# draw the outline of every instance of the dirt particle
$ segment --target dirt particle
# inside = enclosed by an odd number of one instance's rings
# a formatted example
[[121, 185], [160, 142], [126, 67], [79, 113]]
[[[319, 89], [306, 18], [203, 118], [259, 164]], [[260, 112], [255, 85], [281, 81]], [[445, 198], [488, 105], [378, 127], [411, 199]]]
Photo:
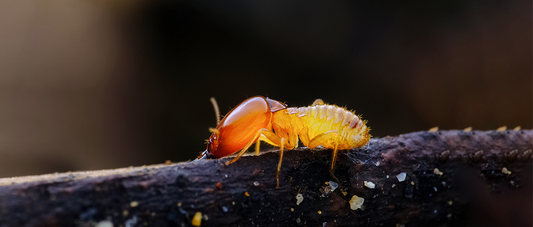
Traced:
[[509, 175], [513, 172], [510, 171], [505, 167], [502, 168], [502, 173]]
[[352, 210], [356, 210], [361, 208], [364, 202], [364, 198], [359, 197], [356, 195], [354, 195], [351, 199], [349, 203], [350, 203], [350, 207]]
[[476, 152], [472, 155], [471, 156], [472, 161], [477, 162], [481, 160], [483, 156], [484, 153], [483, 150], [480, 150]]
[[364, 185], [368, 188], [373, 189], [375, 188], [375, 184], [372, 182], [368, 181], [364, 181]]
[[299, 205], [304, 199], [302, 194], [300, 193], [298, 193], [296, 197], [297, 203], [296, 201], [296, 205]]
[[201, 226], [202, 214], [201, 212], [196, 212], [192, 220], [192, 223], [190, 223], [194, 226]]
[[331, 181], [327, 182], [329, 183], [329, 186], [331, 186], [331, 190], [332, 192], [336, 190], [335, 189], [339, 188], [338, 187], [338, 183]]
[[95, 227], [112, 227], [114, 226], [112, 222], [111, 221], [107, 221], [107, 220], [105, 221], [101, 221], [96, 224]]
[[401, 173], [396, 176], [399, 182], [403, 182], [406, 178], [406, 174], [407, 173], [403, 172]]
[[130, 207], [137, 207], [139, 204], [140, 203], [136, 201], [132, 201], [130, 204]]
[[341, 189], [342, 194], [345, 196], [347, 196], [348, 193], [344, 190]]
[[448, 150], [441, 152], [438, 156], [438, 157], [440, 161], [444, 161], [448, 160], [448, 159], [450, 155], [450, 151]]
[[433, 172], [434, 174], [439, 175], [443, 175], [443, 171], [442, 173], [438, 168], [435, 168]]
[[506, 153], [506, 156], [507, 160], [511, 162], [515, 160], [518, 155], [518, 150], [514, 149], [516, 150], [513, 150], [508, 153]]

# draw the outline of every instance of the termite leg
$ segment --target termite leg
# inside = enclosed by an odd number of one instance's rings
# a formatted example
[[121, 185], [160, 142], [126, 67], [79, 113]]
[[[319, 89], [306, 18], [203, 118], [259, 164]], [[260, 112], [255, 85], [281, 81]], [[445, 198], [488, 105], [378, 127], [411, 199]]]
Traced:
[[264, 132], [268, 131], [268, 129], [265, 128], [261, 129], [260, 129], [253, 138], [253, 139], [249, 141], [243, 149], [241, 149], [235, 158], [225, 164], [227, 165], [231, 164], [238, 160], [248, 149], [253, 143], [255, 141], [259, 139], [260, 135]]
[[[294, 149], [295, 146], [288, 141], [284, 138], [279, 137], [277, 134], [269, 130], [267, 131], [263, 131], [260, 137], [257, 142], [264, 141], [270, 144], [280, 147], [280, 156], [277, 169], [276, 178], [276, 189], [279, 189], [279, 177], [285, 148], [290, 149], [288, 150]], [[256, 151], [258, 154], [259, 150], [259, 146], [256, 145]]]
[[274, 146], [279, 146], [279, 144], [275, 143], [265, 136], [264, 134], [265, 133], [261, 134], [259, 140], [267, 143]]
[[[281, 138], [280, 136], [275, 133], [271, 131], [264, 131], [262, 135], [259, 139], [259, 140], [264, 141], [276, 146], [280, 147], [280, 156], [277, 169], [276, 178], [277, 186], [276, 184], [276, 189], [279, 189], [279, 177], [283, 158], [284, 150], [286, 147], [289, 151], [293, 149], [297, 146], [297, 142], [290, 142], [291, 135], [289, 135], [289, 140], [288, 142], [286, 138]], [[293, 141], [297, 138], [292, 137]]]
[[337, 130], [332, 130], [323, 133], [317, 136], [312, 139], [311, 140], [308, 145], [308, 148], [312, 149], [327, 141], [327, 140], [334, 139], [335, 143], [334, 148], [332, 160], [330, 171], [330, 174], [335, 181], [339, 182], [337, 178], [335, 177], [333, 172], [337, 156], [338, 150], [338, 146], [339, 134]]
[[269, 132], [271, 133], [270, 131], [264, 131], [260, 136], [256, 143], [256, 147], [255, 149], [256, 155], [257, 157], [260, 153], [260, 142], [262, 141], [274, 146], [278, 146], [279, 148], [279, 144], [278, 143], [274, 143], [269, 137], [277, 141], [279, 141], [279, 136], [278, 136], [273, 133], [274, 135], [265, 136], [265, 134]]
[[340, 181], [335, 177], [334, 173], [334, 169], [336, 162], [337, 155], [338, 151], [338, 147], [339, 139], [338, 132], [335, 138], [335, 144], [332, 159], [331, 163], [330, 174], [335, 181], [338, 182]]
[[324, 105], [325, 104], [323, 100], [321, 99], [316, 99], [311, 105], [311, 106], [320, 105]]
[[[248, 149], [253, 143], [256, 139], [258, 144], [260, 141], [264, 141], [276, 146], [280, 146], [280, 142], [281, 138], [277, 135], [268, 129], [264, 128], [259, 130], [253, 138], [253, 139], [249, 141], [243, 149], [241, 149], [235, 158], [225, 164], [227, 165], [231, 164], [238, 160]], [[256, 143], [256, 153], [258, 153], [259, 149], [258, 150], [259, 147]]]
[[323, 133], [316, 136], [310, 140], [308, 145], [307, 145], [309, 149], [312, 149], [320, 145], [328, 140], [333, 139], [338, 135], [338, 131], [336, 130], [330, 130], [332, 131], [327, 131]]
[[235, 158], [225, 164], [227, 165], [231, 164], [238, 160], [247, 150], [253, 143], [256, 139], [256, 154], [258, 154], [260, 146], [260, 141], [264, 141], [276, 146], [280, 146], [280, 158], [278, 164], [276, 178], [277, 184], [276, 188], [279, 189], [279, 175], [281, 168], [282, 160], [285, 146], [289, 149], [293, 149], [294, 148], [291, 144], [286, 142], [285, 138], [281, 138], [273, 132], [265, 128], [259, 130], [251, 141], [239, 152]]
[[278, 165], [277, 169], [276, 178], [277, 184], [276, 189], [279, 189], [279, 175], [281, 167], [283, 157], [284, 149], [285, 138], [281, 138], [280, 149], [280, 156]]
[[258, 139], [256, 143], [255, 152], [257, 157], [258, 155], [259, 157], [260, 151], [260, 140]]

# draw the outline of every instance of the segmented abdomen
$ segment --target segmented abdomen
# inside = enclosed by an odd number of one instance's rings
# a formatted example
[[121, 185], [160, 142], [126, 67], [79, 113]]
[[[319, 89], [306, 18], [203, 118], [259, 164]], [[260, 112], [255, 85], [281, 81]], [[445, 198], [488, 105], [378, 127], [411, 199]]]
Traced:
[[[299, 135], [300, 139], [305, 146], [316, 136], [328, 131], [335, 130], [339, 131], [339, 142], [338, 149], [347, 149], [356, 148], [362, 146], [368, 142], [370, 137], [368, 133], [369, 129], [361, 119], [351, 111], [344, 108], [333, 105], [317, 105], [308, 107], [288, 108], [274, 114], [272, 122], [279, 125], [287, 125], [291, 127], [286, 129]], [[321, 145], [326, 148], [334, 148], [334, 140], [329, 140]]]

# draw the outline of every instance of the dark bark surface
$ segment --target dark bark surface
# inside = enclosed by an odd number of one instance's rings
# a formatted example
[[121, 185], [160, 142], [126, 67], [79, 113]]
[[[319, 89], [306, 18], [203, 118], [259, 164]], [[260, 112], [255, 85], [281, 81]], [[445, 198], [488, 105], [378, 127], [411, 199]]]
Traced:
[[[232, 165], [223, 165], [230, 159], [202, 160], [194, 162], [120, 169], [0, 179], [0, 226], [91, 226], [109, 221], [118, 226], [190, 226], [195, 213], [202, 212], [201, 226], [435, 226], [532, 226], [532, 164], [533, 130], [479, 131], [452, 131], [416, 132], [397, 136], [372, 139], [364, 148], [339, 152], [335, 173], [339, 181], [337, 188], [328, 171], [332, 150], [311, 151], [304, 148], [285, 152], [280, 178], [280, 189], [276, 189], [275, 177], [279, 153], [267, 152], [259, 156], [246, 156]], [[361, 209], [352, 210], [349, 202], [354, 195], [365, 199]], [[375, 184], [373, 189], [365, 186], [365, 181]], [[303, 199], [298, 205], [297, 198], [299, 194]]]

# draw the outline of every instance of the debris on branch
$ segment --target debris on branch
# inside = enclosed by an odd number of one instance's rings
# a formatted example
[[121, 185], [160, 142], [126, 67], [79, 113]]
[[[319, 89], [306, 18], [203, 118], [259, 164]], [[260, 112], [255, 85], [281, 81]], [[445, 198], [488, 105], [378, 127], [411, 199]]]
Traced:
[[186, 163], [83, 172], [78, 172], [0, 179], [0, 226], [177, 226], [468, 226], [532, 226], [531, 212], [533, 130], [463, 131], [458, 130], [440, 131], [433, 130], [373, 139], [363, 148], [340, 151], [335, 170], [336, 182], [329, 176], [331, 150], [310, 150], [303, 148], [285, 152], [280, 175], [280, 188], [276, 190], [276, 171], [279, 154], [275, 152], [266, 152], [258, 156], [249, 155], [228, 166], [223, 165], [232, 157], [215, 160], [202, 160]]

